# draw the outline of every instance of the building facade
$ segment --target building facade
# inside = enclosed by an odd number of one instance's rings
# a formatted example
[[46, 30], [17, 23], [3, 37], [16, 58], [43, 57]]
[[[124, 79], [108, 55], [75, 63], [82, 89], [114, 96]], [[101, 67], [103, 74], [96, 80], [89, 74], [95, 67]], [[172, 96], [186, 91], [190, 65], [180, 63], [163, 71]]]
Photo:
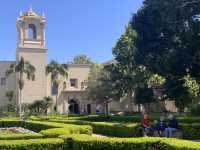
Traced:
[[63, 113], [73, 113], [77, 114], [84, 113], [90, 113], [95, 112], [96, 105], [92, 102], [85, 99], [83, 95], [85, 88], [84, 82], [88, 79], [88, 75], [90, 70], [90, 66], [88, 65], [74, 64], [68, 65], [68, 78], [64, 78], [60, 77], [61, 83], [55, 95], [54, 88], [51, 83], [50, 75], [46, 75], [46, 67], [48, 62], [48, 58], [47, 54], [48, 50], [45, 43], [45, 26], [46, 22], [45, 17], [37, 14], [31, 8], [25, 13], [21, 13], [17, 20], [16, 26], [17, 30], [16, 61], [0, 61], [0, 106], [2, 107], [10, 104], [6, 95], [7, 92], [11, 91], [15, 94], [11, 103], [17, 106], [19, 105], [19, 85], [18, 87], [19, 73], [14, 73], [9, 76], [6, 76], [6, 71], [10, 70], [10, 66], [19, 62], [22, 57], [24, 60], [30, 62], [35, 68], [35, 75], [34, 80], [27, 80], [25, 76], [23, 78], [25, 84], [21, 92], [21, 104], [30, 104], [37, 100], [42, 100], [46, 96], [51, 96], [54, 100], [54, 104], [56, 100], [56, 96], [58, 93], [58, 112]]
[[[30, 62], [34, 66], [36, 70], [34, 80], [28, 80], [24, 77], [25, 84], [21, 92], [21, 104], [30, 104], [37, 100], [41, 100], [47, 96], [51, 96], [54, 101], [54, 105], [56, 102], [56, 96], [57, 98], [57, 111], [63, 114], [69, 113], [76, 114], [88, 114], [97, 112], [102, 113], [104, 112], [104, 104], [98, 104], [93, 101], [87, 100], [84, 95], [84, 92], [86, 88], [85, 81], [87, 81], [90, 70], [90, 66], [88, 65], [74, 64], [68, 65], [68, 77], [66, 78], [60, 77], [60, 83], [58, 88], [55, 93], [55, 88], [51, 81], [50, 75], [46, 75], [46, 67], [48, 62], [48, 58], [47, 54], [48, 50], [46, 46], [45, 39], [45, 23], [46, 25], [45, 15], [41, 16], [37, 14], [31, 8], [25, 13], [21, 13], [17, 20], [16, 26], [17, 28], [16, 61], [0, 61], [0, 107], [6, 106], [11, 103], [16, 106], [20, 105], [19, 104], [19, 92], [20, 92], [18, 84], [19, 78], [19, 73], [14, 73], [9, 76], [6, 76], [6, 71], [10, 69], [10, 66], [19, 62], [23, 56], [24, 60]], [[135, 106], [130, 100], [123, 100], [119, 102], [111, 102], [109, 105], [109, 110], [114, 112], [118, 112], [122, 111], [129, 112], [137, 111], [139, 106]], [[9, 102], [6, 93], [11, 90], [14, 94], [12, 102]]]

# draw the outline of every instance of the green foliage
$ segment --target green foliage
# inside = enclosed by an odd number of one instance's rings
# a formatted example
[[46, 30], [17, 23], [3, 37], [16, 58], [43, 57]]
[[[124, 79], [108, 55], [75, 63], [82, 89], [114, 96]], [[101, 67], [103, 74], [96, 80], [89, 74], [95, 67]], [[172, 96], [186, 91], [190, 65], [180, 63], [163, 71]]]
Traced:
[[134, 13], [131, 23], [131, 27], [137, 32], [138, 38], [136, 42], [132, 44], [137, 46], [138, 52], [136, 57], [137, 63], [146, 66], [152, 73], [157, 74], [165, 78], [167, 83], [166, 90], [166, 95], [172, 100], [176, 100], [176, 105], [180, 111], [183, 111], [185, 107], [189, 105], [198, 94], [199, 90], [199, 69], [198, 69], [200, 65], [199, 48], [198, 44], [200, 41], [199, 35], [200, 31], [200, 24], [199, 17], [200, 7], [200, 2], [195, 0], [190, 2], [189, 1], [175, 0], [166, 0], [163, 4], [163, 0], [145, 0], [143, 5], [135, 15]]
[[195, 140], [200, 138], [200, 123], [195, 123], [193, 120], [193, 123], [187, 124], [181, 124], [181, 126], [183, 134], [183, 138], [186, 139]]
[[154, 96], [153, 89], [149, 87], [148, 86], [147, 84], [146, 86], [141, 88], [137, 88], [135, 91], [135, 95], [136, 103], [139, 104], [149, 104], [153, 102], [155, 102], [155, 98]]
[[65, 145], [63, 140], [59, 138], [51, 138], [49, 139], [37, 139], [21, 140], [1, 140], [0, 143], [0, 149], [5, 150], [56, 150], [66, 150], [66, 145]]
[[184, 109], [190, 102], [190, 97], [186, 88], [183, 86], [184, 82], [183, 80], [175, 79], [167, 79], [167, 81], [165, 85], [164, 84], [165, 92], [168, 98], [172, 100], [174, 99], [175, 101], [176, 107], [180, 108], [179, 109], [179, 113], [180, 112], [184, 111]]
[[70, 136], [64, 136], [65, 141], [71, 150], [83, 150], [81, 149], [88, 150], [94, 149], [97, 150], [103, 150], [101, 149], [108, 150], [156, 150], [184, 150], [196, 150], [200, 149], [200, 145], [199, 143], [181, 140], [171, 139], [151, 138], [121, 138], [123, 139], [117, 138], [96, 138], [85, 135], [74, 135]]
[[154, 74], [150, 77], [149, 82], [149, 83], [155, 85], [159, 85], [160, 86], [165, 84], [166, 80], [165, 78], [157, 74]]
[[199, 150], [200, 144], [196, 142], [192, 142], [188, 141], [172, 139], [150, 138], [98, 138], [87, 135], [68, 135], [66, 136], [62, 136], [62, 138], [37, 139], [31, 140], [9, 140], [11, 141], [5, 140], [1, 140], [0, 143], [0, 149], [9, 150], [63, 150], [103, 150], [101, 149], [108, 150], [133, 150], [131, 149], [138, 150], [160, 150], [158, 149], [167, 150]]
[[15, 94], [14, 91], [7, 91], [5, 95], [8, 99], [8, 100], [10, 103], [13, 99]]
[[43, 138], [43, 135], [41, 134], [36, 133], [32, 134], [33, 133], [25, 133], [27, 134], [22, 133], [18, 133], [14, 134], [8, 133], [7, 134], [3, 133], [3, 135], [0, 131], [0, 140], [17, 140], [30, 139], [34, 139]]
[[43, 100], [34, 101], [33, 103], [28, 105], [29, 113], [29, 115], [47, 115], [48, 108], [52, 107], [53, 103], [53, 99], [50, 97], [44, 97]]
[[195, 104], [190, 107], [190, 111], [191, 115], [196, 116], [200, 116], [200, 104]]
[[108, 108], [107, 110], [108, 103], [114, 100], [119, 100], [118, 92], [115, 87], [114, 89], [114, 84], [111, 78], [111, 72], [110, 72], [105, 69], [100, 65], [95, 64], [93, 65], [92, 65], [87, 83], [87, 89], [86, 87], [85, 95], [86, 99], [92, 100], [97, 102], [104, 103], [106, 106], [106, 114], [108, 114]]
[[145, 66], [137, 64], [136, 59], [137, 54], [138, 50], [135, 44], [138, 38], [137, 34], [130, 25], [126, 28], [126, 30], [124, 34], [123, 34], [117, 42], [114, 48], [113, 49], [113, 53], [114, 57], [117, 62], [117, 63], [109, 65], [108, 64], [105, 68], [111, 73], [111, 81], [112, 81], [117, 92], [120, 96], [121, 97], [127, 97], [133, 101], [134, 99], [134, 93], [135, 89], [143, 87], [146, 85], [150, 75]]
[[199, 96], [200, 88], [199, 84], [198, 84], [197, 80], [196, 80], [189, 75], [188, 75], [184, 77], [184, 81], [185, 81], [184, 87], [186, 87], [187, 88], [190, 95], [191, 95], [192, 99], [197, 98]]
[[65, 125], [65, 127], [63, 128], [56, 128], [44, 130], [43, 129], [40, 133], [43, 135], [45, 135], [45, 137], [57, 137], [61, 135], [77, 134], [90, 134], [88, 135], [92, 134], [92, 128], [88, 126], [84, 126], [70, 125]]
[[[61, 118], [65, 116], [60, 117], [60, 119], [57, 115], [56, 118], [52, 116], [47, 118], [49, 119], [47, 120], [54, 122], [58, 122], [68, 124], [84, 125], [88, 125], [92, 127], [93, 128], [93, 132], [97, 134], [107, 135], [112, 137], [136, 137], [141, 136], [139, 130], [139, 126], [141, 118], [141, 116], [136, 114], [135, 116], [109, 116], [111, 117], [103, 116], [88, 116], [90, 117], [83, 116], [79, 116], [69, 117], [68, 119], [64, 120]], [[181, 129], [183, 133], [184, 139], [199, 139], [200, 137], [200, 131], [199, 133], [200, 125], [200, 118], [198, 117], [177, 117], [177, 119], [181, 126]], [[153, 120], [159, 120], [160, 116], [158, 115], [154, 115], [150, 118]], [[37, 120], [39, 119], [38, 117]]]
[[[9, 70], [6, 71], [6, 77], [8, 77], [13, 73], [19, 73], [19, 78], [17, 82], [18, 82], [19, 92], [19, 115], [21, 119], [22, 115], [22, 108], [21, 97], [21, 93], [25, 83], [24, 78], [24, 74], [26, 75], [28, 80], [32, 80], [32, 82], [35, 78], [35, 73], [36, 69], [35, 68], [30, 62], [27, 61], [26, 62], [22, 56], [19, 61], [15, 64], [11, 64]], [[9, 96], [10, 99], [12, 95], [13, 97], [12, 93], [8, 93], [10, 94], [6, 96]]]
[[93, 63], [90, 58], [89, 58], [85, 55], [84, 54], [80, 54], [80, 55], [74, 57], [73, 62], [72, 60], [72, 64], [93, 64]]
[[67, 64], [60, 64], [57, 62], [53, 60], [53, 61], [50, 62], [46, 67], [46, 74], [49, 75], [50, 73], [51, 77], [51, 85], [52, 87], [50, 88], [53, 88], [53, 85], [57, 86], [56, 87], [56, 98], [55, 111], [57, 111], [58, 91], [60, 84], [62, 80], [62, 79], [59, 78], [61, 77], [65, 78], [64, 79], [68, 77], [68, 68]]
[[57, 62], [53, 60], [53, 61], [50, 62], [46, 67], [46, 72], [47, 74], [51, 74], [52, 83], [53, 82], [57, 80], [58, 80], [58, 76], [60, 75], [64, 77], [67, 77], [68, 76], [67, 69], [68, 69], [66, 64], [60, 64]]

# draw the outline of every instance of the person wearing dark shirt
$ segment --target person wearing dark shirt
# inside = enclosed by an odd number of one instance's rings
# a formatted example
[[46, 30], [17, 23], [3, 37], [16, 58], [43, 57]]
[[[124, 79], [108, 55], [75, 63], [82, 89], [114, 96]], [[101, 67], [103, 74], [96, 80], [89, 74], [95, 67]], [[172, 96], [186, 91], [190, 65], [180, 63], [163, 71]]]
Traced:
[[165, 120], [164, 122], [164, 117], [160, 117], [159, 123], [158, 121], [156, 124], [155, 130], [159, 133], [158, 134], [159, 136], [163, 136], [163, 134], [165, 130], [167, 127]]
[[178, 122], [173, 115], [170, 115], [169, 118], [169, 122], [167, 128], [165, 130], [165, 136], [170, 138], [173, 137], [173, 132], [176, 132], [177, 131], [179, 127]]

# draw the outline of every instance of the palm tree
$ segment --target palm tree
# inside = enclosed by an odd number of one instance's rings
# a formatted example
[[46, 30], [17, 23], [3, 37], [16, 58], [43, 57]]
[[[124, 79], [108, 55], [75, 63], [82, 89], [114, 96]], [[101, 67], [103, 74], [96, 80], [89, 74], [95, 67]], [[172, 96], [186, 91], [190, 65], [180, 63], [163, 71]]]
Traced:
[[19, 106], [18, 104], [19, 110], [19, 116], [21, 119], [22, 115], [22, 105], [21, 101], [22, 95], [22, 91], [25, 83], [24, 79], [24, 75], [26, 75], [27, 79], [30, 80], [34, 80], [35, 76], [35, 67], [29, 62], [27, 60], [26, 62], [22, 56], [19, 61], [15, 64], [12, 64], [10, 65], [10, 69], [6, 71], [6, 76], [7, 78], [10, 74], [15, 73], [17, 73], [19, 75], [17, 80], [19, 89]]
[[48, 110], [48, 109], [52, 107], [53, 103], [53, 101], [52, 97], [51, 97], [47, 96], [49, 97], [45, 97], [43, 98], [44, 104], [44, 108], [43, 106], [44, 112], [47, 116]]
[[12, 91], [6, 91], [5, 97], [6, 96], [7, 97], [9, 102], [11, 102], [13, 99], [14, 95], [14, 91], [10, 90]]
[[53, 99], [50, 97], [45, 97], [41, 100], [34, 101], [31, 105], [30, 103], [28, 107], [30, 112], [29, 116], [30, 115], [47, 115], [48, 108], [49, 108], [51, 107], [53, 103]]
[[56, 93], [55, 91], [56, 97], [55, 111], [57, 111], [58, 99], [58, 91], [61, 80], [60, 80], [59, 76], [66, 77], [66, 78], [68, 77], [68, 73], [67, 72], [68, 68], [66, 64], [59, 64], [59, 63], [55, 61], [51, 61], [50, 64], [47, 65], [46, 70], [47, 75], [50, 74], [51, 74], [51, 87], [53, 88], [54, 85], [56, 88]]

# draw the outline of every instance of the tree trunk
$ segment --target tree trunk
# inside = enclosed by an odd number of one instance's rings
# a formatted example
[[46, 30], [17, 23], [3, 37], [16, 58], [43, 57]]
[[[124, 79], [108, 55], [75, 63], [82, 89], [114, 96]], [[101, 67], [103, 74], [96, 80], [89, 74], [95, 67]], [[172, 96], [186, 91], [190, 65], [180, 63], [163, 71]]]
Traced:
[[106, 104], [105, 108], [106, 108], [105, 112], [106, 110], [106, 114], [107, 118], [109, 114], [108, 106], [108, 102], [106, 100], [105, 106]]
[[22, 90], [20, 88], [19, 93], [19, 116], [21, 120], [22, 118], [22, 109], [21, 102], [22, 94]]
[[160, 108], [161, 112], [166, 113], [167, 112], [165, 104], [165, 101], [163, 100], [161, 101], [159, 101]]
[[55, 111], [57, 112], [58, 99], [58, 94], [56, 94], [56, 98]]

